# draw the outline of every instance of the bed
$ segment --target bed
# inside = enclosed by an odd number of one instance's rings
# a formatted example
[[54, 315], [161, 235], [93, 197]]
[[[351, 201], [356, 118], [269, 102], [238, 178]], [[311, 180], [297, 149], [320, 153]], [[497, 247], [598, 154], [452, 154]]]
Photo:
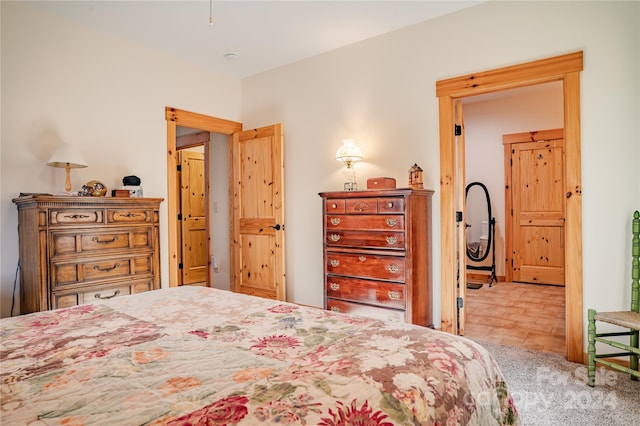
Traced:
[[0, 419], [7, 425], [29, 424], [74, 425], [104, 424], [131, 425], [244, 424], [369, 425], [421, 424], [430, 425], [473, 424], [481, 425], [519, 424], [518, 414], [498, 366], [485, 348], [470, 340], [418, 326], [354, 317], [323, 310], [201, 287], [177, 287], [117, 298], [107, 302], [1, 319], [0, 340], [2, 389]]

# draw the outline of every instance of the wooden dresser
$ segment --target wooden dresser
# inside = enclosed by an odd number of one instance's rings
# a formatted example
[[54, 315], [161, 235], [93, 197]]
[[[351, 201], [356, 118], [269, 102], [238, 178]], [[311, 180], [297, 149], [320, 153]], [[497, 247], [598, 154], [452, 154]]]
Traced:
[[21, 196], [12, 201], [18, 206], [20, 258], [20, 310], [21, 314], [83, 304], [91, 300], [106, 299], [160, 288], [159, 247], [159, 208], [162, 198], [124, 198], [102, 197], [52, 196]]
[[431, 256], [431, 201], [433, 190], [390, 189], [389, 190], [325, 192], [318, 194], [323, 198], [324, 238], [325, 308], [334, 311], [363, 315], [388, 320], [399, 321], [432, 327]]

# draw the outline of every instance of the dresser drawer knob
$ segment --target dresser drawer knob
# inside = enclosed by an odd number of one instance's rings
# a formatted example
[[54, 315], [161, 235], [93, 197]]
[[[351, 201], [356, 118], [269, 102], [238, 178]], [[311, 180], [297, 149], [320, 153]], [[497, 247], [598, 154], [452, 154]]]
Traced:
[[397, 219], [391, 218], [387, 218], [386, 220], [386, 224], [390, 227], [394, 227], [398, 224]]
[[393, 245], [397, 243], [397, 238], [393, 236], [390, 236], [386, 237], [386, 240], [389, 245]]
[[109, 244], [114, 242], [118, 240], [118, 237], [116, 236], [115, 235], [112, 239], [108, 240], [100, 240], [99, 237], [93, 237], [92, 240], [94, 242], [102, 244]]
[[336, 203], [332, 203], [331, 206], [331, 208], [335, 209], [337, 208], [337, 204]]
[[335, 306], [332, 306], [330, 310], [334, 312], [341, 312], [339, 307]]
[[393, 208], [394, 204], [393, 202], [388, 202], [387, 205], [388, 208]]
[[341, 238], [339, 234], [330, 234], [329, 238], [332, 242], [336, 242], [340, 240], [340, 238]]
[[113, 266], [109, 267], [101, 267], [98, 265], [96, 265], [92, 268], [95, 270], [102, 272], [108, 272], [113, 270], [117, 268], [120, 265], [117, 263], [116, 262]]
[[95, 296], [93, 296], [97, 299], [105, 300], [113, 298], [120, 294], [120, 290], [116, 290], [112, 295], [108, 296], [101, 296], [101, 294], [99, 293], [95, 294]]
[[395, 273], [397, 273], [398, 272], [400, 268], [396, 265], [392, 264], [388, 265], [386, 265], [385, 268], [388, 272]]
[[340, 218], [331, 218], [330, 221], [331, 224], [335, 226], [339, 225], [341, 221]]
[[359, 256], [358, 259], [359, 261], [364, 262], [368, 259], [364, 256]]
[[340, 264], [340, 262], [338, 260], [334, 259], [330, 259], [329, 262], [330, 265], [335, 268], [336, 266], [337, 268]]
[[355, 210], [357, 210], [361, 212], [367, 210], [369, 210], [369, 204], [366, 202], [360, 202], [355, 206]]
[[340, 289], [340, 285], [337, 283], [333, 283], [332, 281], [329, 286], [332, 291], [338, 291]]
[[400, 292], [396, 291], [388, 291], [388, 296], [390, 300], [400, 300]]

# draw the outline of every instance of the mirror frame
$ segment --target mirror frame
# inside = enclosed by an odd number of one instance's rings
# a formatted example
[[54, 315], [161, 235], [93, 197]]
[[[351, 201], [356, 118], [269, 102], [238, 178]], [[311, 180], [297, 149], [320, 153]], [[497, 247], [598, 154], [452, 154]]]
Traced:
[[[490, 251], [493, 243], [493, 234], [491, 229], [492, 223], [491, 225], [492, 217], [491, 202], [488, 190], [484, 184], [480, 182], [471, 182], [466, 186], [465, 193], [465, 204], [469, 192], [474, 186], [478, 186], [484, 191], [487, 208], [487, 222], [488, 226], [487, 239], [487, 245], [486, 249], [481, 257], [474, 257], [467, 244], [466, 250], [467, 258], [475, 262], [482, 262], [487, 258]], [[470, 227], [470, 225], [465, 223], [465, 227]]]

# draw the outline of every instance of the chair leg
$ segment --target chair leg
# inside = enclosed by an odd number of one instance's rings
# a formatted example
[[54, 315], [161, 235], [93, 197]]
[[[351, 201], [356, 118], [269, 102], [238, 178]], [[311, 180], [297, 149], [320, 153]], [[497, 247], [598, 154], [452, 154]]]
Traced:
[[588, 312], [588, 379], [588, 385], [594, 388], [595, 382], [596, 370], [595, 357], [596, 353], [595, 342], [596, 328], [595, 323], [595, 319], [596, 311], [593, 309], [589, 309]]
[[[632, 370], [639, 371], [638, 365], [640, 357], [640, 355], [632, 354], [630, 357], [630, 367]], [[640, 348], [639, 343], [640, 345], [639, 338], [639, 332], [635, 331], [631, 337], [630, 346], [636, 348]], [[639, 379], [637, 375], [631, 375], [631, 380], [638, 381]]]

